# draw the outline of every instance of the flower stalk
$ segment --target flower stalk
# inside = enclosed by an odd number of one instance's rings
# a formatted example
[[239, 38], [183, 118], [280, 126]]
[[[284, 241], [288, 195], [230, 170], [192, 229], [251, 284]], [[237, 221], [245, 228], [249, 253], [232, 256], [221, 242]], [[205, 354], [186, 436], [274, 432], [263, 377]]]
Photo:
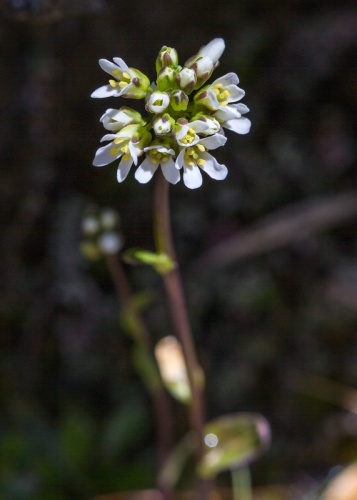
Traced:
[[[196, 459], [197, 463], [201, 460], [204, 446], [203, 433], [204, 419], [204, 381], [203, 372], [198, 362], [187, 311], [180, 273], [176, 258], [172, 235], [169, 199], [169, 185], [163, 175], [156, 175], [154, 206], [154, 227], [157, 253], [164, 252], [176, 263], [174, 269], [162, 275], [169, 302], [172, 317], [177, 337], [181, 343], [185, 360], [191, 395], [189, 406], [189, 413], [190, 423], [196, 439]], [[206, 498], [208, 483], [201, 482], [199, 489], [199, 498]]]

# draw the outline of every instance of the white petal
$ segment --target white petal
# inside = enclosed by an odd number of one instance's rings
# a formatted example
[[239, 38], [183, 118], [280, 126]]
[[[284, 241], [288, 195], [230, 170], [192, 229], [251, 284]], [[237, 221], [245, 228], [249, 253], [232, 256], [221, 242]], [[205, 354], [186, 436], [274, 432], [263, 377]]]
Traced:
[[111, 154], [110, 151], [115, 146], [112, 142], [103, 147], [99, 148], [96, 153], [93, 161], [93, 165], [96, 166], [104, 166], [112, 162], [122, 156], [123, 154], [119, 149], [116, 155]]
[[208, 153], [204, 153], [203, 152], [202, 157], [206, 162], [201, 168], [213, 179], [218, 180], [224, 180], [227, 175], [228, 171], [225, 165], [219, 164], [213, 156]]
[[119, 94], [118, 90], [117, 89], [112, 87], [108, 84], [97, 89], [91, 94], [91, 97], [96, 98], [103, 98], [113, 96], [118, 96]]
[[227, 90], [228, 90], [230, 95], [229, 96], [227, 100], [229, 102], [233, 102], [237, 101], [241, 99], [245, 96], [245, 91], [235, 85], [231, 85], [227, 86]]
[[123, 182], [127, 176], [133, 163], [133, 161], [131, 157], [129, 160], [122, 160], [119, 165], [117, 171], [117, 178], [118, 182]]
[[178, 170], [175, 166], [174, 162], [170, 157], [167, 161], [162, 164], [161, 165], [161, 169], [164, 176], [167, 181], [173, 184], [176, 184], [180, 179], [180, 174]]
[[155, 164], [147, 157], [141, 164], [137, 169], [135, 173], [135, 178], [138, 182], [143, 184], [149, 182], [152, 178], [159, 164]]
[[130, 75], [131, 73], [131, 72], [129, 68], [125, 62], [124, 61], [124, 60], [118, 57], [114, 57], [113, 60], [119, 67], [120, 69], [129, 73]]
[[249, 112], [249, 108], [244, 104], [242, 103], [238, 103], [233, 105], [233, 107], [237, 109], [237, 110], [240, 114], [244, 114], [248, 112]]
[[130, 153], [132, 157], [134, 164], [137, 165], [138, 159], [139, 154], [140, 156], [141, 151], [133, 145], [134, 144], [130, 141], [128, 145]]
[[228, 106], [220, 106], [220, 108], [214, 113], [214, 117], [224, 122], [231, 119], [235, 118], [239, 118], [241, 116], [240, 112], [232, 105], [230, 106], [226, 105]]
[[214, 63], [218, 61], [222, 54], [225, 48], [225, 43], [223, 39], [221, 38], [218, 38], [214, 39], [206, 45], [201, 48], [198, 53], [201, 56], [208, 56]]
[[100, 59], [99, 62], [100, 67], [106, 72], [111, 75], [113, 76], [113, 71], [115, 71], [119, 69], [117, 65], [105, 59]]
[[113, 141], [116, 137], [117, 139], [117, 135], [115, 134], [108, 134], [104, 135], [101, 139], [100, 142], [109, 141], [107, 140], [111, 140]]
[[224, 127], [237, 133], [242, 135], [246, 134], [250, 131], [251, 123], [249, 119], [244, 117], [230, 120], [222, 124]]
[[203, 121], [201, 120], [196, 120], [188, 124], [189, 128], [191, 128], [197, 133], [201, 133], [209, 128], [209, 125]]
[[239, 83], [239, 79], [237, 75], [235, 73], [231, 72], [215, 80], [211, 85], [211, 86], [215, 86], [215, 85], [220, 83], [225, 87], [227, 87], [229, 85], [236, 85]]
[[185, 149], [182, 149], [179, 154], [176, 160], [175, 164], [175, 168], [177, 169], [181, 169], [184, 164], [184, 159]]
[[201, 186], [202, 184], [202, 175], [199, 168], [196, 166], [192, 166], [188, 167], [184, 166], [183, 180], [186, 186], [191, 189], [195, 189]]
[[224, 145], [226, 143], [227, 139], [224, 135], [220, 134], [214, 134], [214, 135], [206, 137], [206, 138], [200, 140], [199, 143], [203, 145], [206, 148], [210, 150], [215, 149], [219, 147]]

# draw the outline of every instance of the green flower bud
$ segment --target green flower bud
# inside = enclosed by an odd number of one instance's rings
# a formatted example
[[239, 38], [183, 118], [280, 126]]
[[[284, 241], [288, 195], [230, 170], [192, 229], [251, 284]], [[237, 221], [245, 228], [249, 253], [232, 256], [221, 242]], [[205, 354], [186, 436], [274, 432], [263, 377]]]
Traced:
[[164, 67], [159, 71], [158, 75], [156, 83], [157, 83], [158, 90], [163, 91], [171, 90], [175, 85], [174, 86], [175, 77], [176, 73], [175, 70], [169, 67]]
[[175, 111], [185, 111], [187, 108], [189, 101], [189, 99], [185, 92], [181, 90], [176, 90], [171, 93], [171, 98], [170, 103], [172, 107]]
[[159, 53], [157, 58], [156, 61], [156, 68], [157, 74], [164, 67], [168, 67], [177, 66], [178, 62], [178, 56], [177, 52], [174, 48], [166, 47], [168, 46], [163, 46]]

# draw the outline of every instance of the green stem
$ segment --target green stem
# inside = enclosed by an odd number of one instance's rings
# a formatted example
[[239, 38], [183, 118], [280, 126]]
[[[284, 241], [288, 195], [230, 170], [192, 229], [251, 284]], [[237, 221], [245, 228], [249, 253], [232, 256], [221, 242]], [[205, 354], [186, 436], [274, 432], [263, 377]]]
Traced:
[[232, 469], [231, 471], [233, 494], [233, 500], [252, 500], [252, 495], [251, 480], [250, 471], [249, 467], [242, 467], [244, 468]]
[[[172, 236], [171, 227], [169, 199], [169, 184], [159, 170], [156, 175], [154, 207], [154, 224], [156, 243], [156, 251], [159, 253], [166, 253], [176, 264], [175, 268], [170, 272], [163, 274], [163, 279], [169, 302], [172, 317], [177, 336], [182, 346], [191, 391], [190, 412], [190, 424], [196, 438], [196, 459], [198, 463], [202, 457], [204, 444], [203, 437], [204, 414], [203, 393], [203, 374], [198, 362], [187, 312], [180, 274], [176, 259]], [[201, 483], [199, 493], [199, 498], [208, 498], [208, 486]]]

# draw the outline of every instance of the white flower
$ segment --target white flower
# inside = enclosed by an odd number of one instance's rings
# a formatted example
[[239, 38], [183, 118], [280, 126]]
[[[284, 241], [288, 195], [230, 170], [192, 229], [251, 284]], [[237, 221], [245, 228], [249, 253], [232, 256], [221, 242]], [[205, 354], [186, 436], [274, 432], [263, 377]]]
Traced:
[[170, 98], [169, 94], [165, 92], [161, 92], [156, 90], [149, 95], [147, 95], [146, 109], [147, 111], [155, 114], [159, 114], [165, 111], [165, 110], [168, 106], [170, 102]]
[[212, 111], [215, 111], [221, 109], [229, 104], [240, 100], [245, 94], [244, 90], [240, 89], [237, 85], [239, 82], [238, 76], [234, 73], [229, 73], [219, 78], [211, 84], [201, 89], [194, 97], [196, 104], [202, 105]]
[[150, 80], [141, 72], [133, 68], [129, 68], [121, 58], [115, 57], [117, 58], [113, 58], [114, 63], [111, 62], [105, 59], [100, 59], [99, 64], [102, 69], [114, 78], [114, 79], [109, 80], [109, 84], [101, 87], [94, 91], [90, 97], [101, 98], [112, 96], [119, 97], [119, 96], [139, 99], [145, 97], [147, 91], [150, 86]]
[[104, 113], [100, 119], [100, 122], [102, 122], [105, 129], [113, 131], [118, 131], [131, 123], [135, 123], [143, 125], [144, 121], [142, 118], [140, 113], [128, 107], [122, 107], [119, 109], [109, 109]]
[[143, 154], [144, 147], [151, 141], [151, 135], [138, 125], [129, 125], [116, 134], [106, 134], [101, 140], [101, 142], [109, 140], [113, 140], [108, 144], [98, 149], [92, 164], [99, 167], [107, 165], [118, 159], [120, 160], [117, 172], [117, 178], [118, 182], [124, 181], [128, 174], [133, 163], [137, 165], [139, 156]]
[[227, 138], [219, 133], [211, 136], [200, 139], [195, 145], [184, 148], [180, 151], [176, 161], [176, 168], [181, 169], [183, 166], [183, 181], [188, 188], [193, 189], [200, 187], [202, 184], [202, 177], [200, 169], [207, 173], [212, 179], [218, 180], [222, 180], [226, 177], [228, 172], [226, 166], [218, 163], [214, 157], [207, 152], [207, 150], [215, 149], [225, 144]]
[[212, 116], [216, 117], [223, 127], [240, 134], [247, 134], [250, 130], [251, 122], [248, 118], [241, 116], [246, 113], [249, 112], [249, 108], [242, 103], [239, 103], [223, 107], [218, 109]]
[[187, 121], [183, 122], [178, 121], [177, 126], [176, 124], [177, 130], [175, 136], [177, 142], [180, 146], [185, 147], [192, 146], [196, 144], [201, 138], [197, 135], [203, 132], [208, 129], [208, 124], [200, 120], [196, 120], [188, 123]]
[[175, 156], [175, 151], [169, 147], [169, 144], [163, 142], [161, 145], [159, 141], [153, 141], [157, 143], [144, 148], [144, 152], [146, 153], [146, 157], [138, 168], [135, 173], [135, 178], [141, 183], [146, 183], [150, 181], [158, 167], [161, 166], [162, 173], [168, 182], [175, 184], [180, 180], [180, 174], [175, 167], [175, 164], [172, 158]]

